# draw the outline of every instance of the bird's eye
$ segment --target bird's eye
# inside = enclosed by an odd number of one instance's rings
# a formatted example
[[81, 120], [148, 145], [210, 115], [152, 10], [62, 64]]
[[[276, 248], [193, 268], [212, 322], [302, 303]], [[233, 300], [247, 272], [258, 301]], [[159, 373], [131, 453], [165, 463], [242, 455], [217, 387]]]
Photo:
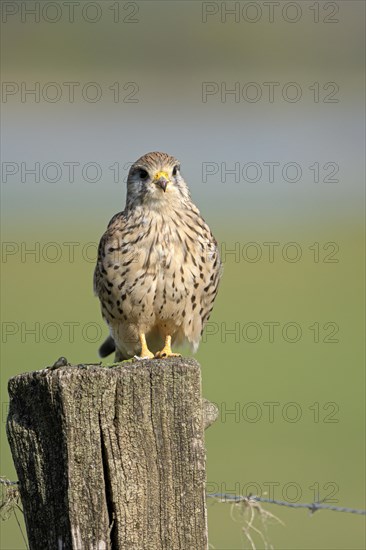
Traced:
[[148, 172], [146, 170], [142, 169], [140, 169], [139, 172], [140, 179], [144, 180], [147, 179], [148, 175]]
[[178, 170], [178, 166], [176, 166], [178, 165], [174, 166], [172, 173], [174, 177], [176, 175]]

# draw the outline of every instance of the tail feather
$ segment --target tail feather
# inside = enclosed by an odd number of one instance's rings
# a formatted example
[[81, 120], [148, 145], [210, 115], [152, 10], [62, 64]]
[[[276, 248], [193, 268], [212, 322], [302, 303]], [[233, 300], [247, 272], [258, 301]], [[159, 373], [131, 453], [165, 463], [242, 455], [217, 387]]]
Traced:
[[99, 350], [99, 355], [102, 359], [103, 358], [109, 355], [114, 352], [116, 348], [115, 343], [112, 337], [110, 336], [109, 336], [100, 347]]

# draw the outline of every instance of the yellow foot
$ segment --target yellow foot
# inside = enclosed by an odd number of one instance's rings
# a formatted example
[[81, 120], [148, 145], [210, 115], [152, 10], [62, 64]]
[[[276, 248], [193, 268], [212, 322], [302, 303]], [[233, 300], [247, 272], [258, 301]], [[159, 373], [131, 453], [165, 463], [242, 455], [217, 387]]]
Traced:
[[141, 345], [141, 353], [139, 357], [139, 359], [145, 359], [150, 358], [148, 359], [154, 358], [154, 354], [149, 350], [146, 341], [145, 334], [141, 333], [139, 336]]
[[173, 353], [171, 349], [171, 336], [166, 336], [164, 348], [160, 351], [159, 351], [155, 354], [155, 358], [180, 357], [181, 355], [182, 354]]

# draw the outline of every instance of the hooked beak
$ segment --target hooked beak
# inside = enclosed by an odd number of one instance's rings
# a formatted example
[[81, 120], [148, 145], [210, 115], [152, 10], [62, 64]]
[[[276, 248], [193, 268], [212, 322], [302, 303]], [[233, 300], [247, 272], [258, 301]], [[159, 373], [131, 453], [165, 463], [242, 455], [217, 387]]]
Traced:
[[165, 192], [168, 184], [169, 182], [169, 177], [167, 173], [168, 172], [164, 172], [160, 171], [162, 172], [157, 172], [154, 177], [153, 182], [157, 185]]

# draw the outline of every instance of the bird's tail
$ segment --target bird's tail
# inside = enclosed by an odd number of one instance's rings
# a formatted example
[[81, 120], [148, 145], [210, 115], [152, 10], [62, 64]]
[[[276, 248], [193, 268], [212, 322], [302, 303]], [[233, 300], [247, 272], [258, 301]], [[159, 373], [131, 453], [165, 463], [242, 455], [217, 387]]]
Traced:
[[99, 350], [99, 355], [102, 359], [103, 358], [109, 355], [114, 352], [116, 348], [115, 343], [112, 337], [113, 336], [109, 336], [100, 347]]

